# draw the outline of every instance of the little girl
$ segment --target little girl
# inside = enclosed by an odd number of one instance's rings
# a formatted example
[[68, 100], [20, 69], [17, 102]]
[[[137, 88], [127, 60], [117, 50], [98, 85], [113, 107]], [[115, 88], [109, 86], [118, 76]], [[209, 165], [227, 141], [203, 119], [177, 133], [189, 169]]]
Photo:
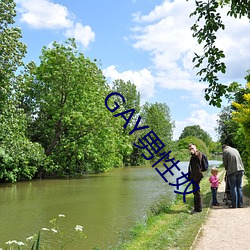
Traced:
[[209, 179], [210, 183], [211, 183], [212, 197], [212, 205], [215, 206], [219, 206], [219, 204], [217, 200], [217, 193], [218, 185], [220, 184], [219, 180], [217, 176], [218, 172], [218, 169], [216, 168], [212, 168], [211, 171], [211, 175]]

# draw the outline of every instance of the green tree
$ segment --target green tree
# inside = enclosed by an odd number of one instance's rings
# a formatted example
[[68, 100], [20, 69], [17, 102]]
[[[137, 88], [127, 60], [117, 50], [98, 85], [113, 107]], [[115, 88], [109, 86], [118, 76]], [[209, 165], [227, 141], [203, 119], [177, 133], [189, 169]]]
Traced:
[[[224, 107], [221, 111], [219, 115], [218, 123], [218, 127], [216, 129], [217, 132], [220, 137], [219, 140], [221, 144], [227, 144], [229, 145], [237, 148], [243, 156], [246, 155], [246, 141], [244, 138], [244, 130], [241, 123], [240, 124], [237, 120], [233, 119], [233, 112], [237, 110], [234, 106], [230, 105], [231, 106]], [[247, 104], [246, 100], [244, 98], [245, 95], [250, 93], [250, 91], [246, 86], [245, 88], [236, 82], [233, 82], [231, 85], [234, 90], [231, 94], [227, 96], [227, 99], [231, 102], [235, 102], [241, 104]], [[248, 74], [245, 78], [249, 83], [250, 78]]]
[[222, 151], [222, 147], [220, 142], [219, 141], [215, 142], [213, 140], [210, 144], [209, 149], [210, 153], [215, 154], [221, 153]]
[[226, 73], [226, 66], [224, 62], [225, 55], [222, 49], [218, 48], [216, 45], [216, 35], [219, 30], [224, 30], [225, 26], [223, 23], [220, 12], [219, 7], [223, 7], [228, 4], [230, 8], [228, 15], [232, 16], [236, 18], [240, 18], [247, 15], [250, 20], [250, 7], [249, 0], [220, 0], [222, 1], [214, 0], [198, 0], [200, 1], [195, 1], [196, 5], [196, 10], [189, 16], [197, 16], [196, 22], [192, 25], [191, 30], [193, 31], [193, 35], [197, 40], [199, 44], [204, 44], [203, 49], [203, 54], [199, 55], [196, 52], [193, 60], [195, 67], [199, 69], [197, 75], [201, 77], [200, 80], [210, 83], [209, 84], [208, 88], [205, 89], [205, 99], [212, 105], [220, 107], [222, 101], [221, 97], [231, 90], [228, 86], [219, 82], [218, 73]]
[[140, 111], [140, 94], [137, 90], [136, 85], [132, 83], [129, 81], [126, 82], [120, 79], [114, 80], [112, 90], [121, 94], [122, 94], [126, 101], [123, 105], [124, 110], [135, 109], [135, 116], [139, 116], [138, 115]]
[[239, 124], [235, 121], [232, 118], [232, 110], [231, 106], [227, 106], [222, 109], [219, 115], [219, 118], [217, 122], [218, 124], [218, 128], [217, 126], [216, 130], [219, 136], [219, 140], [223, 146], [224, 143], [225, 144], [235, 147], [237, 147], [235, 140], [235, 136], [239, 128]]
[[[122, 110], [125, 110], [123, 111], [134, 109], [135, 111], [126, 129], [122, 131], [125, 137], [134, 127], [138, 119], [140, 110], [140, 94], [137, 90], [136, 85], [132, 83], [129, 81], [126, 82], [120, 79], [116, 79], [113, 83], [112, 91], [120, 93], [124, 97], [126, 101], [122, 105]], [[125, 165], [127, 166], [132, 165], [139, 165], [145, 162], [142, 158], [140, 150], [132, 144], [137, 142], [141, 135], [141, 131], [136, 131], [136, 132], [129, 136], [130, 143], [133, 150], [129, 156], [125, 151], [125, 154], [123, 158], [124, 164]]]
[[150, 130], [144, 131], [144, 133], [147, 133], [152, 129], [165, 145], [166, 149], [164, 150], [171, 150], [172, 143], [173, 131], [174, 124], [171, 120], [170, 110], [166, 103], [150, 103], [146, 102], [142, 107], [141, 115], [143, 120], [143, 123], [148, 125], [150, 129]]
[[53, 173], [68, 174], [70, 175], [87, 171], [106, 171], [117, 165], [121, 165], [124, 151], [129, 153], [131, 149], [126, 137], [122, 137], [119, 131], [122, 129], [121, 122], [117, 121], [105, 107], [105, 98], [111, 92], [101, 71], [94, 62], [92, 62], [81, 53], [78, 52], [74, 39], [69, 39], [65, 45], [54, 42], [52, 48], [43, 47], [39, 67], [33, 63], [29, 64], [30, 76], [27, 80], [29, 84], [29, 97], [23, 100], [28, 102], [32, 108], [29, 134], [33, 141], [41, 143], [45, 149], [46, 155], [50, 157], [58, 167], [54, 169], [44, 169]]
[[16, 72], [19, 67], [24, 65], [22, 59], [26, 53], [26, 45], [21, 42], [20, 40], [22, 36], [20, 28], [13, 26], [16, 13], [15, 9], [16, 5], [13, 0], [4, 0], [0, 2], [0, 89], [1, 87], [0, 96], [0, 112], [5, 109], [5, 105], [10, 105], [15, 99], [13, 95], [13, 91], [19, 90], [20, 79], [17, 77]]
[[42, 147], [38, 144], [31, 143], [27, 138], [26, 133], [27, 126], [26, 117], [23, 110], [20, 106], [19, 100], [23, 98], [25, 86], [23, 80], [23, 75], [19, 72], [24, 64], [22, 60], [26, 52], [26, 45], [21, 42], [20, 40], [22, 36], [20, 29], [14, 26], [14, 18], [16, 14], [15, 7], [15, 2], [11, 0], [4, 0], [0, 2], [0, 90], [0, 149], [1, 153], [0, 166], [0, 179], [14, 182], [20, 179], [31, 179], [35, 174], [40, 165], [46, 164], [46, 159]]
[[211, 136], [198, 125], [191, 125], [193, 126], [188, 126], [184, 128], [179, 138], [179, 140], [183, 139], [184, 138], [192, 136], [192, 137], [196, 137], [200, 139], [209, 147], [209, 146], [212, 141], [212, 140]]
[[[239, 128], [237, 132], [236, 139], [238, 139], [238, 145], [241, 142], [240, 152], [243, 154], [243, 159], [245, 166], [247, 176], [250, 177], [250, 156], [249, 158], [250, 150], [249, 142], [250, 136], [250, 114], [250, 82], [248, 82], [246, 86], [246, 90], [244, 95], [243, 93], [243, 100], [245, 100], [241, 103], [236, 102], [236, 101], [232, 102], [232, 106], [237, 109], [234, 111], [232, 111], [232, 116], [233, 120], [240, 124]], [[250, 80], [248, 75], [245, 79]]]
[[196, 137], [192, 136], [189, 136], [179, 140], [178, 142], [178, 146], [180, 150], [186, 150], [187, 153], [188, 151], [188, 145], [191, 143], [195, 144], [198, 150], [206, 154], [207, 156], [209, 153], [209, 151], [205, 143], [200, 139]]

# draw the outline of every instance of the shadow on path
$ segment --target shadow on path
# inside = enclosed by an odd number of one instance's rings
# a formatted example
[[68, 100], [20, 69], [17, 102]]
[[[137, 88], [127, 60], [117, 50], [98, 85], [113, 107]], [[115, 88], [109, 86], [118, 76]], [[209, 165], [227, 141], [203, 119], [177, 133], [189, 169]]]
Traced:
[[223, 180], [218, 189], [217, 199], [221, 206], [213, 206], [209, 209], [207, 221], [203, 225], [197, 236], [196, 240], [192, 245], [191, 249], [200, 250], [225, 249], [238, 250], [250, 250], [250, 239], [249, 235], [250, 229], [250, 198], [244, 195], [243, 199], [244, 207], [235, 209], [229, 208], [227, 204], [223, 201], [225, 193], [225, 183]]

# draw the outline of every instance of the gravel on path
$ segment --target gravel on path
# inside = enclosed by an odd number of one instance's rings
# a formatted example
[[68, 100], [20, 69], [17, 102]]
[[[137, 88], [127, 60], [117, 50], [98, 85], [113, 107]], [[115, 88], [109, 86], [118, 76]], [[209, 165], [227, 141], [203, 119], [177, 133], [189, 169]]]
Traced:
[[217, 199], [221, 206], [211, 206], [208, 212], [208, 216], [206, 221], [200, 229], [195, 241], [190, 249], [195, 250], [218, 250], [222, 249], [239, 250], [250, 250], [250, 198], [244, 196], [243, 200], [244, 206], [243, 208], [228, 208], [228, 206], [224, 200], [225, 196], [225, 181], [222, 181], [218, 189]]

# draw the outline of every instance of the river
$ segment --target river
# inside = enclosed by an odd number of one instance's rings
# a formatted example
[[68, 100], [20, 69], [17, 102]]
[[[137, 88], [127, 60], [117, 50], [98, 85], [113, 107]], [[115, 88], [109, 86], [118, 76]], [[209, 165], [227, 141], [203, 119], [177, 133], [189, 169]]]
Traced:
[[[64, 240], [69, 240], [68, 236], [72, 237], [75, 231], [75, 226], [79, 225], [83, 226], [83, 232], [86, 234], [87, 238], [73, 242], [63, 249], [75, 249], [73, 250], [92, 249], [98, 246], [102, 249], [106, 249], [110, 246], [118, 243], [122, 233], [132, 227], [136, 221], [140, 221], [144, 219], [152, 206], [163, 199], [170, 203], [175, 196], [174, 191], [174, 187], [168, 185], [150, 165], [146, 166], [121, 168], [116, 168], [106, 173], [87, 175], [81, 178], [73, 179], [36, 180], [20, 182], [14, 184], [1, 184], [0, 189], [0, 248], [5, 248], [5, 241], [14, 240], [25, 242], [26, 238], [36, 233], [43, 228], [52, 228], [53, 226], [49, 221], [54, 218], [56, 218], [62, 233], [65, 233]], [[45, 240], [47, 245], [53, 244], [49, 241], [55, 242], [60, 239], [59, 234], [51, 231], [41, 231], [43, 234], [40, 240]], [[184, 173], [187, 169], [188, 162], [180, 162], [178, 165]], [[217, 165], [222, 162], [216, 161], [210, 161], [210, 165]], [[167, 180], [174, 182], [174, 177]], [[27, 246], [20, 249], [29, 249]], [[53, 250], [58, 248], [53, 245]], [[60, 213], [62, 217], [58, 217]]]

